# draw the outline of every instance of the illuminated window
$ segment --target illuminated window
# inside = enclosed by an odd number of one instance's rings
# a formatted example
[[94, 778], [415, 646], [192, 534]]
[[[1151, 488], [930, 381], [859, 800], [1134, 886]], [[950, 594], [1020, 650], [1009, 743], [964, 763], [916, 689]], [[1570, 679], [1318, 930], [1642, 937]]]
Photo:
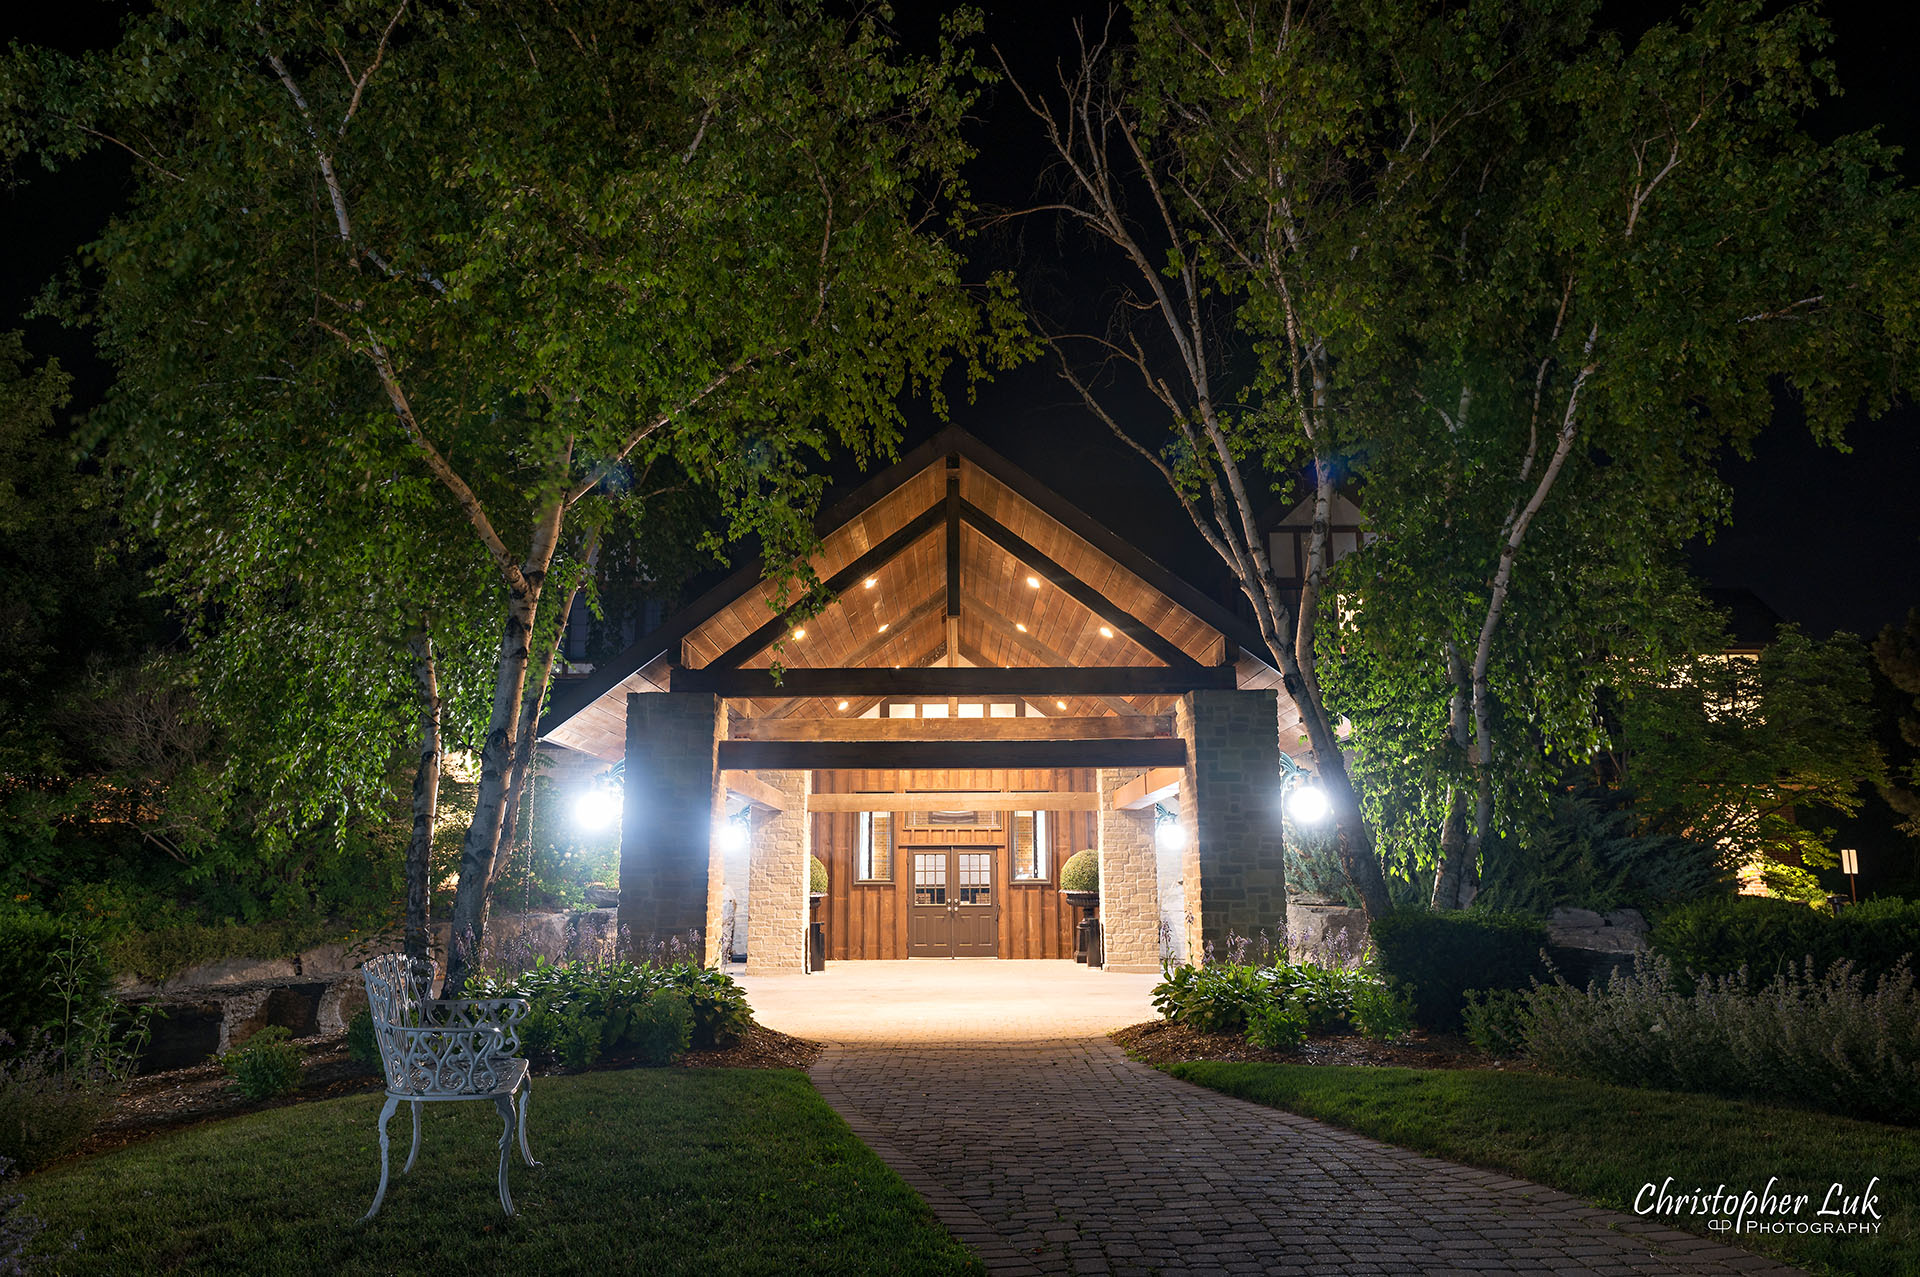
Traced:
[[920, 708], [920, 717], [926, 719], [947, 718], [949, 707], [944, 703], [925, 703]]
[[859, 812], [858, 878], [863, 881], [891, 881], [893, 876], [892, 865], [893, 844], [891, 814], [886, 812]]
[[1020, 881], [1044, 881], [1049, 877], [1050, 825], [1049, 813], [1045, 811], [1014, 812], [1012, 837], [1013, 851], [1013, 879]]

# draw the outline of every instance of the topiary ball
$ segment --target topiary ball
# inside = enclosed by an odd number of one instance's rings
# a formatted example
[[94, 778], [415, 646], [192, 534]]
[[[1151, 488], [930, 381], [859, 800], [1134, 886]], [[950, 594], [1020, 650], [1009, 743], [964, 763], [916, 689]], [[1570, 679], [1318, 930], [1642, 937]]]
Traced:
[[809, 891], [813, 894], [826, 894], [829, 889], [828, 871], [823, 861], [818, 856], [811, 856], [810, 860], [809, 875]]
[[1091, 848], [1075, 853], [1062, 864], [1060, 871], [1060, 886], [1063, 891], [1086, 892], [1097, 892], [1099, 888], [1099, 866], [1097, 852]]

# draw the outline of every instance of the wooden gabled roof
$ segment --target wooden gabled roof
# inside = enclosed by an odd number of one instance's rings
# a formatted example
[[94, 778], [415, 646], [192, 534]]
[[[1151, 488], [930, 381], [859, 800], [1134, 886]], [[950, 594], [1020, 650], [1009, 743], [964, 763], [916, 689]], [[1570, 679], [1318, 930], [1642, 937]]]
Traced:
[[[834, 602], [793, 630], [775, 611], [758, 565], [736, 573], [574, 687], [560, 689], [542, 723], [542, 740], [615, 759], [624, 751], [626, 695], [665, 690], [675, 669], [742, 668], [913, 668], [939, 665], [1036, 667], [1211, 666], [1233, 663], [1238, 686], [1278, 686], [1252, 628], [967, 433], [950, 427], [857, 489], [822, 516], [813, 570], [834, 588]], [[729, 702], [743, 716], [828, 718], [858, 715], [874, 704], [827, 699], [769, 698]], [[1086, 696], [1059, 698], [1035, 711], [1079, 717], [1164, 712], [1166, 697]]]

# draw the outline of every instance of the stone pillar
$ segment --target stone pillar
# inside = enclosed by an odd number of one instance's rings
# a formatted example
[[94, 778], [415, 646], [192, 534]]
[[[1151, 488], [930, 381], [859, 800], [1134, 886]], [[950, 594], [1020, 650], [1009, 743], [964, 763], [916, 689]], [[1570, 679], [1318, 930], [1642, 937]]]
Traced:
[[1098, 846], [1101, 918], [1108, 971], [1156, 971], [1159, 959], [1158, 928], [1160, 913], [1157, 864], [1152, 810], [1127, 811], [1114, 808], [1113, 793], [1142, 773], [1139, 768], [1099, 768]]
[[1175, 732], [1187, 745], [1188, 756], [1181, 788], [1181, 821], [1187, 835], [1183, 869], [1188, 954], [1193, 961], [1202, 960], [1210, 943], [1216, 959], [1225, 959], [1231, 935], [1256, 940], [1264, 930], [1273, 941], [1284, 942], [1287, 915], [1281, 826], [1276, 693], [1272, 691], [1209, 690], [1186, 694], [1175, 705]]
[[757, 778], [783, 796], [783, 809], [756, 823], [748, 870], [748, 896], [751, 901], [747, 954], [747, 974], [802, 971], [809, 905], [808, 885], [812, 822], [805, 803], [810, 790], [811, 772], [806, 770], [758, 771]]
[[628, 953], [644, 953], [649, 945], [698, 933], [709, 958], [718, 938], [710, 934], [709, 895], [714, 856], [714, 821], [723, 801], [717, 747], [725, 726], [721, 700], [707, 693], [629, 693], [618, 917]]

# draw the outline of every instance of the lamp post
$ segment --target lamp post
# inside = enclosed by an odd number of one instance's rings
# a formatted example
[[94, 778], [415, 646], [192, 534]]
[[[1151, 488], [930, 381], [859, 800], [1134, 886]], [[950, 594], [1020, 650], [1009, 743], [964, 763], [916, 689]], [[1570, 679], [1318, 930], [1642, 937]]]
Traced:
[[1841, 867], [1844, 873], [1849, 877], [1851, 902], [1857, 904], [1857, 888], [1858, 854], [1856, 849], [1847, 848], [1840, 851]]

